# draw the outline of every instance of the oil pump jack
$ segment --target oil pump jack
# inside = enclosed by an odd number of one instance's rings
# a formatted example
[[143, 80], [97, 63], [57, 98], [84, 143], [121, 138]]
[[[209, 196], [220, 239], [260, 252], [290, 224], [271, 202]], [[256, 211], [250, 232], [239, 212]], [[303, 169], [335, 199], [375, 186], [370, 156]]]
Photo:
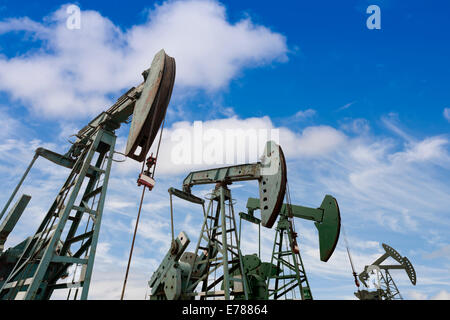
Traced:
[[[172, 223], [172, 245], [148, 283], [151, 290], [150, 298], [174, 300], [181, 299], [194, 299], [198, 297], [202, 300], [220, 297], [230, 301], [232, 296], [235, 300], [269, 299], [269, 280], [282, 278], [280, 265], [284, 260], [282, 256], [286, 254], [299, 257], [298, 246], [295, 246], [295, 237], [289, 223], [285, 222], [294, 216], [316, 221], [316, 225], [319, 231], [321, 259], [326, 262], [334, 251], [339, 235], [340, 217], [336, 200], [328, 195], [319, 209], [312, 209], [283, 203], [286, 194], [287, 174], [286, 164], [282, 149], [274, 141], [268, 141], [260, 162], [192, 172], [184, 179], [182, 191], [174, 188], [169, 188]], [[249, 214], [241, 213], [241, 217], [270, 229], [280, 215], [277, 232], [282, 237], [284, 233], [290, 235], [290, 248], [285, 252], [274, 252], [278, 263], [261, 262], [256, 255], [242, 255], [235, 217], [232, 194], [228, 186], [234, 182], [256, 180], [259, 186], [259, 199], [249, 199], [248, 206]], [[173, 214], [172, 199], [173, 195], [190, 202], [201, 205], [203, 210], [203, 221], [195, 252], [185, 252], [191, 240], [183, 231], [175, 239], [173, 232]], [[210, 195], [208, 205], [205, 209], [205, 200], [192, 194], [192, 187], [200, 184], [215, 184], [215, 188]], [[290, 265], [298, 272], [304, 273], [302, 279], [296, 276], [293, 282], [302, 283], [306, 276], [300, 259], [300, 264]], [[270, 296], [275, 299], [281, 297], [288, 288], [277, 287]], [[254, 217], [252, 212], [257, 209], [261, 210], [261, 219]], [[302, 298], [309, 298], [307, 290], [303, 291]]]
[[[288, 203], [282, 205], [279, 215], [272, 254], [271, 263], [276, 262], [276, 269], [281, 275], [272, 273], [268, 275], [266, 282], [268, 298], [278, 299], [286, 296], [290, 292], [298, 291], [302, 300], [312, 300], [312, 295], [304, 265], [301, 258], [300, 251], [297, 240], [293, 218], [297, 218], [314, 221], [319, 235], [320, 260], [326, 263], [333, 253], [338, 242], [340, 231], [340, 214], [338, 205], [336, 199], [330, 195], [326, 195], [319, 208], [311, 208], [298, 205], [292, 205], [288, 196]], [[253, 198], [249, 198], [247, 204], [248, 214], [240, 213], [241, 217], [252, 222], [255, 209], [260, 209], [260, 199]], [[273, 289], [270, 282], [274, 282]], [[285, 247], [283, 247], [283, 241], [285, 241]]]
[[[366, 289], [358, 290], [355, 294], [356, 297], [361, 300], [402, 300], [403, 298], [389, 271], [390, 270], [405, 270], [412, 284], [416, 285], [416, 273], [411, 263], [407, 257], [403, 257], [394, 249], [388, 245], [383, 243], [382, 246], [385, 251], [385, 253], [371, 264], [364, 267], [364, 270], [358, 276], [360, 280], [366, 288], [368, 288], [367, 281], [369, 280], [370, 274], [376, 274], [377, 280], [375, 285], [376, 289], [375, 291], [370, 291]], [[399, 264], [382, 264], [387, 258], [391, 258]]]
[[[77, 300], [78, 288], [82, 289], [80, 299], [87, 299], [110, 172], [114, 154], [116, 137], [115, 132], [122, 124], [128, 123], [131, 116], [131, 125], [126, 148], [125, 156], [140, 162], [144, 162], [163, 122], [171, 96], [175, 78], [175, 61], [162, 50], [155, 55], [150, 68], [143, 72], [144, 81], [138, 86], [132, 88], [119, 98], [115, 104], [100, 114], [76, 134], [76, 140], [66, 154], [62, 155], [42, 148], [37, 149], [34, 157], [8, 201], [0, 215], [1, 220], [34, 163], [39, 156], [71, 170], [65, 182], [35, 233], [16, 246], [3, 251], [4, 243], [24, 211], [31, 197], [23, 194], [10, 211], [0, 227], [0, 299], [49, 299], [56, 289], [77, 288], [73, 297]], [[137, 182], [151, 189], [154, 185], [154, 178], [150, 168], [142, 171]], [[69, 266], [81, 267], [78, 278], [68, 282], [59, 281], [67, 277]], [[152, 157], [145, 162], [150, 166], [155, 164], [156, 159]]]

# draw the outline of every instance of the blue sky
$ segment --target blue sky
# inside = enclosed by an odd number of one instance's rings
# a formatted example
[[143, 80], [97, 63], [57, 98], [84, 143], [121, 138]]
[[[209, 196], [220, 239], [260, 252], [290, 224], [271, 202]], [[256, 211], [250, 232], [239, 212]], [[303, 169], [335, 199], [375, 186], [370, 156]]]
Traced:
[[[179, 185], [190, 170], [211, 166], [207, 164], [174, 166], [170, 161], [177, 129], [193, 130], [193, 121], [203, 121], [204, 129], [278, 129], [280, 142], [287, 156], [292, 202], [317, 207], [327, 192], [337, 198], [358, 271], [382, 253], [381, 243], [387, 243], [409, 258], [416, 267], [418, 282], [414, 288], [402, 272], [396, 277], [402, 293], [408, 299], [450, 298], [449, 180], [450, 70], [450, 53], [448, 17], [450, 6], [446, 1], [401, 2], [400, 1], [347, 1], [343, 4], [332, 1], [280, 1], [276, 3], [257, 1], [173, 1], [152, 3], [148, 1], [75, 1], [81, 9], [81, 30], [68, 30], [65, 26], [67, 2], [55, 1], [18, 3], [0, 0], [0, 151], [0, 176], [4, 182], [0, 198], [4, 203], [38, 145], [63, 153], [69, 147], [66, 139], [114, 102], [125, 90], [141, 81], [140, 74], [149, 65], [154, 54], [162, 47], [177, 60], [177, 79], [168, 115], [168, 125], [163, 144], [157, 187], [147, 198], [130, 277], [128, 298], [140, 299], [144, 297], [147, 281], [167, 250], [170, 236], [167, 187]], [[118, 299], [140, 193], [134, 183], [140, 166], [129, 160], [123, 164], [114, 164], [91, 292], [91, 298]], [[335, 254], [327, 265], [319, 261], [317, 237], [313, 225], [299, 220], [296, 225], [300, 232], [300, 245], [314, 296], [318, 299], [352, 299], [353, 288], [350, 268], [342, 238]], [[29, 209], [31, 217], [42, 217], [68, 172], [40, 161], [24, 190], [34, 195]], [[176, 215], [177, 231], [185, 230], [195, 244], [201, 213], [183, 203], [178, 203], [183, 214]], [[256, 183], [235, 184], [238, 210], [244, 210], [246, 197], [257, 195]], [[12, 245], [35, 231], [37, 225], [30, 219], [21, 222], [7, 244]], [[381, 8], [381, 30], [368, 30], [366, 8], [373, 3]], [[124, 125], [118, 132], [118, 147], [123, 149], [129, 129]], [[270, 255], [272, 230], [266, 230], [264, 239]], [[246, 249], [253, 249], [250, 235]], [[207, 192], [208, 188], [202, 186], [197, 192]]]

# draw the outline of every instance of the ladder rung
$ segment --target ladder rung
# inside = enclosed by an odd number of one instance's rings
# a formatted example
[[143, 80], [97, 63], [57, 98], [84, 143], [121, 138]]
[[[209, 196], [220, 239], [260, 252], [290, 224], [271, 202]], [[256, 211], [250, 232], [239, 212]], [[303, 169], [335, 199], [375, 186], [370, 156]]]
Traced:
[[67, 283], [63, 283], [51, 285], [49, 285], [49, 287], [56, 290], [59, 289], [74, 288], [78, 288], [83, 286], [84, 282], [83, 280], [82, 282], [78, 282], [72, 283], [73, 282]]
[[27, 285], [31, 284], [31, 283], [34, 278], [28, 278], [26, 279], [17, 281], [13, 281], [8, 283], [4, 285], [3, 289], [8, 289], [16, 287], [18, 284], [18, 282], [20, 286]]
[[224, 264], [222, 262], [218, 262], [216, 263], [212, 263], [211, 262], [210, 267], [220, 266]]
[[274, 252], [274, 254], [281, 255], [291, 255], [292, 253], [292, 251], [276, 251], [278, 252]]
[[74, 243], [82, 240], [91, 236], [92, 236], [93, 232], [94, 231], [92, 231], [79, 235], [67, 240], [66, 242], [69, 243]]
[[221, 261], [223, 257], [217, 257], [215, 258], [207, 259], [199, 261], [194, 262], [197, 264], [203, 264], [209, 262]]
[[219, 291], [202, 292], [199, 292], [198, 295], [200, 296], [223, 296], [225, 293], [224, 289]]
[[91, 198], [101, 192], [103, 188], [103, 186], [101, 186], [94, 190], [89, 193], [83, 197], [83, 200], [87, 200]]
[[[225, 232], [228, 233], [235, 231], [235, 228], [231, 228], [233, 229], [229, 229]], [[216, 233], [216, 235], [221, 235], [222, 233], [223, 232], [220, 232]]]
[[73, 205], [72, 210], [74, 210], [79, 211], [91, 214], [91, 215], [95, 216], [97, 215], [97, 211], [84, 207], [74, 206]]
[[293, 275], [276, 276], [271, 277], [271, 279], [290, 279], [297, 278], [295, 274], [291, 274]]
[[231, 278], [228, 280], [233, 281], [243, 282], [243, 279], [241, 278]]
[[89, 168], [96, 171], [101, 173], [105, 173], [105, 170], [99, 168], [92, 165], [90, 165]]
[[[217, 291], [212, 291], [204, 292], [200, 292], [196, 295], [200, 296], [211, 297], [219, 296], [223, 296], [225, 295], [225, 291], [224, 290], [221, 290]], [[238, 295], [242, 293], [243, 292], [233, 292], [233, 291], [228, 294], [233, 295]], [[195, 293], [193, 294], [186, 294], [186, 296], [191, 296], [195, 295]]]
[[57, 255], [52, 258], [52, 262], [61, 263], [80, 264], [87, 264], [88, 260], [89, 259], [78, 258], [67, 256], [59, 256]]

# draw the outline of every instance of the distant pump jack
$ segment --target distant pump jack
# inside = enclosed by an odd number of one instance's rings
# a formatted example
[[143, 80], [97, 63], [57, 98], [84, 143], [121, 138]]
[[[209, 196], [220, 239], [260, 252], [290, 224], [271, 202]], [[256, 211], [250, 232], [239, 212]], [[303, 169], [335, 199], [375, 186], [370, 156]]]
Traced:
[[[405, 270], [412, 284], [416, 285], [416, 273], [409, 259], [400, 255], [396, 250], [386, 244], [383, 243], [382, 246], [385, 252], [381, 257], [376, 260], [370, 265], [365, 266], [364, 271], [360, 273], [358, 277], [365, 287], [368, 288], [367, 282], [371, 273], [377, 273], [378, 281], [376, 291], [370, 291], [366, 289], [355, 291], [355, 295], [358, 299], [365, 300], [403, 300], [403, 298], [389, 271], [390, 270]], [[400, 264], [390, 265], [382, 264], [387, 258], [391, 258]]]

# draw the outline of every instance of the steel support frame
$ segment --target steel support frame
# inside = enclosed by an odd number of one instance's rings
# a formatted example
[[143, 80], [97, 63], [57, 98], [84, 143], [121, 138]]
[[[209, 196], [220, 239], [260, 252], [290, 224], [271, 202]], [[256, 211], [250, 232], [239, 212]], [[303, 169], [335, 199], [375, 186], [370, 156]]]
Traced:
[[[277, 225], [273, 248], [271, 261], [272, 265], [276, 259], [276, 266], [278, 271], [285, 270], [291, 273], [281, 276], [277, 275], [268, 278], [267, 283], [268, 292], [267, 300], [271, 297], [275, 300], [286, 296], [286, 294], [294, 290], [299, 289], [302, 300], [311, 300], [313, 299], [303, 263], [301, 258], [300, 253], [295, 253], [292, 246], [294, 238], [290, 226], [291, 220], [290, 222], [286, 214], [281, 214]], [[288, 251], [283, 250], [283, 241], [286, 234], [289, 242]], [[288, 280], [288, 284], [280, 285], [280, 279]], [[274, 281], [274, 288], [270, 290], [271, 280]], [[288, 261], [289, 256], [293, 262], [293, 264]]]
[[[58, 194], [53, 204], [35, 234], [24, 250], [22, 255], [0, 291], [0, 299], [49, 299], [55, 289], [73, 287], [72, 283], [62, 284], [55, 284], [72, 264], [83, 264], [82, 279], [76, 286], [82, 287], [81, 300], [87, 299], [95, 256], [107, 188], [112, 162], [115, 145], [116, 137], [112, 131], [98, 127], [91, 137], [83, 152], [78, 158], [68, 178]], [[92, 224], [91, 231], [87, 234], [87, 224], [84, 234], [77, 233], [82, 219], [85, 214], [89, 214]], [[95, 196], [100, 195], [96, 209], [89, 208], [88, 201]], [[88, 181], [78, 205], [75, 205], [86, 177]], [[72, 244], [83, 241], [76, 253], [71, 253], [70, 249]], [[96, 153], [99, 153], [95, 165], [90, 165]], [[103, 176], [103, 183], [101, 187], [94, 189], [99, 183]], [[72, 222], [70, 228], [65, 228], [68, 220]], [[104, 160], [106, 160], [105, 170], [101, 168]], [[75, 210], [76, 214], [72, 217], [70, 213]], [[84, 254], [86, 259], [79, 259]]]
[[[202, 291], [199, 295], [201, 300], [210, 297], [223, 296], [225, 300], [230, 300], [232, 295], [232, 291], [230, 287], [230, 281], [235, 281], [242, 282], [245, 299], [248, 300], [248, 286], [247, 279], [243, 271], [242, 258], [232, 202], [231, 192], [225, 185], [220, 184], [213, 192], [206, 211], [204, 213], [204, 218], [195, 253], [197, 257], [201, 248], [208, 248], [208, 253], [207, 258], [205, 275], [189, 286], [188, 291], [193, 290], [202, 281]], [[221, 267], [223, 274], [213, 283], [218, 284], [218, 280], [222, 279], [224, 289], [223, 292], [213, 292], [215, 285], [209, 284], [209, 279], [212, 274], [217, 272]], [[235, 245], [230, 246], [228, 236], [229, 233], [234, 233]], [[211, 257], [214, 248], [219, 248], [220, 256], [216, 255]], [[230, 266], [233, 262], [233, 254], [239, 262], [238, 266]], [[240, 279], [231, 275], [237, 270], [241, 277]], [[230, 215], [227, 215], [226, 209], [226, 205], [230, 206]], [[227, 228], [227, 218], [230, 219], [231, 227]], [[201, 246], [202, 240], [206, 241], [207, 245]], [[212, 220], [211, 226], [208, 226], [208, 219]], [[214, 212], [214, 202], [217, 202], [215, 213]]]
[[400, 292], [393, 279], [388, 270], [386, 268], [384, 275], [381, 271], [382, 283], [379, 285], [381, 285], [384, 292], [385, 298], [385, 300], [403, 300], [403, 298], [400, 293]]

